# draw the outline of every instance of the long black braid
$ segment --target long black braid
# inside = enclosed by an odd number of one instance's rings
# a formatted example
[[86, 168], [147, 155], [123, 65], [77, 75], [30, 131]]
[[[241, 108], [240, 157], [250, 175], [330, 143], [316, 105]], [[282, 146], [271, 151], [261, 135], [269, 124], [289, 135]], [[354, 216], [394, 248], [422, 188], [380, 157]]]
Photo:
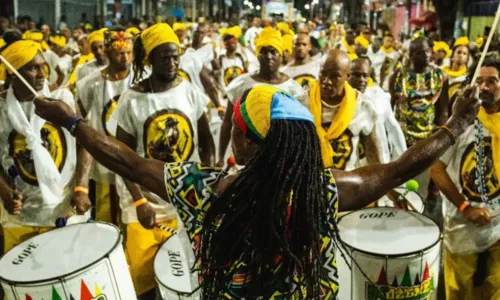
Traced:
[[[238, 177], [212, 205], [207, 212], [204, 220], [199, 257], [203, 279], [202, 290], [202, 299], [220, 299], [233, 279], [236, 271], [245, 271], [245, 290], [238, 290], [238, 296], [253, 299], [260, 297], [269, 298], [276, 289], [303, 299], [317, 299], [321, 296], [320, 280], [325, 278], [326, 274], [322, 267], [320, 251], [321, 243], [320, 230], [331, 231], [326, 224], [330, 210], [327, 206], [325, 182], [322, 178], [323, 166], [319, 141], [314, 124], [306, 121], [286, 120], [272, 120], [269, 132], [257, 151]], [[247, 266], [242, 269], [236, 270], [235, 262], [243, 261]], [[302, 278], [298, 286], [293, 282], [291, 277]], [[276, 268], [278, 258], [280, 262], [280, 268]], [[276, 282], [284, 284], [277, 287]], [[331, 232], [324, 232], [332, 237]]]
[[134, 55], [133, 66], [133, 70], [134, 74], [133, 83], [137, 83], [142, 80], [143, 80], [143, 76], [145, 72], [145, 67], [144, 62], [146, 55], [141, 36], [139, 35], [135, 41], [134, 43], [133, 50]]

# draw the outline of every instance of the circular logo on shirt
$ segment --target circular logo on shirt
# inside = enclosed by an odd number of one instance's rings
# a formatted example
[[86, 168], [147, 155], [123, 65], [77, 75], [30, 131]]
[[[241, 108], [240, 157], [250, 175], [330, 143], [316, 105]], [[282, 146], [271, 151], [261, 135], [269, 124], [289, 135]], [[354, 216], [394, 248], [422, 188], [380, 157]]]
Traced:
[[120, 95], [116, 95], [113, 99], [109, 100], [107, 104], [105, 106], [101, 117], [102, 125], [106, 134], [110, 136], [114, 136], [114, 132], [116, 131], [116, 125], [115, 128], [111, 128], [112, 126], [110, 126], [109, 122], [111, 118], [111, 116], [116, 109]]
[[[478, 177], [476, 173], [476, 163], [477, 165], [474, 143], [471, 143], [465, 150], [461, 160], [460, 169], [460, 183], [462, 187], [463, 193], [469, 200], [476, 201], [481, 201], [481, 195], [479, 192], [477, 183]], [[486, 190], [488, 198], [491, 199], [498, 197], [500, 194], [500, 189], [499, 178], [497, 178], [494, 167], [492, 157], [491, 137], [485, 137], [484, 142], [485, 150], [484, 148], [485, 159], [484, 166], [486, 186]]]
[[[29, 184], [36, 185], [38, 184], [34, 162], [32, 158], [32, 151], [28, 149], [25, 137], [14, 130], [9, 135], [9, 155], [14, 158], [14, 162], [22, 179]], [[46, 122], [40, 131], [40, 135], [43, 145], [48, 151], [54, 161], [57, 168], [60, 172], [64, 167], [67, 154], [67, 147], [65, 137], [61, 128], [57, 127], [50, 123]]]
[[180, 111], [175, 109], [166, 109], [157, 112], [146, 120], [144, 127], [144, 145], [145, 153], [147, 158], [152, 158], [166, 162], [177, 162], [184, 161], [190, 158], [194, 150], [194, 142], [193, 140], [194, 134], [192, 125], [188, 117]]
[[189, 75], [183, 70], [179, 68], [178, 71], [178, 75], [179, 75], [184, 79], [189, 82], [191, 82], [191, 79]]
[[317, 81], [314, 76], [307, 74], [300, 74], [302, 75], [295, 76], [293, 79], [303, 87], [305, 87], [310, 88], [313, 84], [317, 82]]
[[237, 66], [234, 66], [227, 68], [224, 73], [224, 82], [226, 86], [234, 79], [240, 75], [243, 74], [243, 70]]
[[[334, 154], [332, 158], [333, 160], [333, 167], [337, 169], [344, 170], [352, 154], [353, 150], [353, 146], [352, 139], [353, 135], [348, 128], [336, 139], [330, 141], [331, 146], [332, 146]], [[328, 131], [328, 126], [324, 129]]]

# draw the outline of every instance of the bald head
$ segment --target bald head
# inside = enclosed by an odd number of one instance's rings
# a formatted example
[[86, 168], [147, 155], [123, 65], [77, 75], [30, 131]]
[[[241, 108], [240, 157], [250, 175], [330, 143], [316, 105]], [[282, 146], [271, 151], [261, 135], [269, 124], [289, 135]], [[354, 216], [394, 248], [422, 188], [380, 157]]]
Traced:
[[365, 92], [368, 82], [370, 76], [371, 70], [370, 60], [367, 58], [358, 58], [352, 62], [351, 66], [351, 70], [349, 80], [349, 84], [354, 88], [358, 90], [363, 93]]
[[429, 65], [431, 56], [431, 49], [429, 45], [429, 41], [425, 38], [417, 38], [411, 42], [409, 50], [409, 54], [413, 65], [424, 67]]
[[311, 40], [309, 35], [305, 33], [299, 33], [296, 38], [294, 45], [293, 54], [294, 52], [294, 58], [296, 62], [303, 62], [307, 60], [312, 47], [311, 44]]
[[329, 51], [327, 59], [321, 71], [320, 77], [321, 91], [322, 97], [324, 98], [340, 96], [344, 93], [344, 83], [348, 80], [350, 72], [350, 68], [351, 64], [348, 56], [345, 52], [338, 49], [334, 49]]

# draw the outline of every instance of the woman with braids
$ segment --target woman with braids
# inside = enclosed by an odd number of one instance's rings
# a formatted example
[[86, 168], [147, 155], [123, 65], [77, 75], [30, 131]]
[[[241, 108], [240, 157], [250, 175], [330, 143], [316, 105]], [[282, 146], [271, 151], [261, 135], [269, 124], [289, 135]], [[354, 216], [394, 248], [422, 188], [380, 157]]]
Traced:
[[[451, 118], [429, 138], [416, 144], [395, 161], [388, 164], [370, 165], [350, 172], [323, 168], [320, 145], [312, 115], [296, 99], [275, 87], [257, 86], [246, 92], [234, 105], [232, 144], [237, 163], [245, 166], [240, 173], [229, 175], [219, 169], [192, 162], [165, 163], [154, 159], [144, 159], [124, 145], [96, 131], [76, 117], [71, 109], [62, 102], [36, 98], [37, 113], [54, 123], [72, 128], [77, 139], [98, 161], [117, 173], [148, 188], [176, 207], [188, 232], [197, 255], [201, 276], [200, 299], [335, 299], [339, 289], [335, 253], [337, 228], [336, 223], [337, 212], [362, 208], [427, 168], [443, 154], [474, 119], [480, 102], [472, 96], [458, 98]], [[155, 225], [153, 218], [142, 225], [150, 229]], [[469, 90], [465, 95], [476, 95]]]
[[[123, 92], [112, 118], [117, 120], [116, 137], [139, 155], [147, 159], [156, 159], [165, 163], [182, 162], [188, 160], [210, 164], [214, 161], [214, 145], [207, 118], [204, 110], [210, 99], [177, 74], [180, 58], [178, 38], [168, 24], [161, 23], [144, 30], [135, 42], [133, 68], [135, 85]], [[122, 211], [122, 222], [127, 224], [127, 240], [125, 246], [136, 291], [146, 299], [151, 299], [149, 293], [154, 294], [156, 285], [153, 272], [154, 257], [160, 245], [171, 235], [159, 229], [154, 232], [143, 228], [139, 223], [149, 223], [156, 213], [158, 221], [167, 226], [176, 228], [177, 215], [175, 209], [155, 193], [142, 188], [133, 183], [116, 177], [115, 181]], [[151, 74], [146, 77], [145, 70], [146, 65], [151, 66]], [[139, 206], [133, 204], [138, 200], [145, 204]]]

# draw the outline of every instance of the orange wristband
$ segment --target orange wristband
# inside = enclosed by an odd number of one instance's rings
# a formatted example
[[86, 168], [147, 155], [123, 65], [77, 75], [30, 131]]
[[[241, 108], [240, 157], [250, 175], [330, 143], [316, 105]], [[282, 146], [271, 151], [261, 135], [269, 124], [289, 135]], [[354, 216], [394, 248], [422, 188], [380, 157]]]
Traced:
[[221, 106], [217, 107], [217, 109], [218, 112], [223, 112], [224, 110], [225, 109]]
[[81, 186], [77, 186], [74, 188], [74, 192], [79, 192], [83, 193], [87, 195], [89, 194], [89, 189]]
[[470, 203], [467, 201], [465, 201], [460, 205], [459, 210], [462, 214], [463, 213], [465, 209], [469, 206], [470, 206]]
[[134, 202], [134, 205], [136, 208], [146, 203], [148, 203], [147, 199], [146, 198], [142, 198]]

